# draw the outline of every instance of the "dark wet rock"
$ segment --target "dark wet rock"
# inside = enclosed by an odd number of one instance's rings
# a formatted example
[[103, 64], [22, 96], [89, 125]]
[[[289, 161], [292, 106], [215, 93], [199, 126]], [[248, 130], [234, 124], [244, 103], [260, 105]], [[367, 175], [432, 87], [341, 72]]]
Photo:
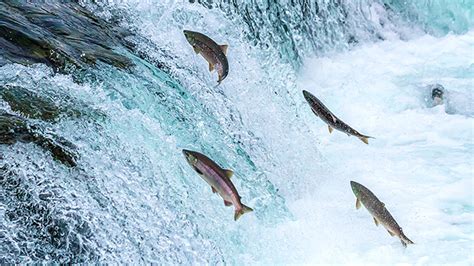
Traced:
[[40, 119], [46, 121], [52, 121], [57, 119], [62, 112], [68, 111], [67, 108], [62, 108], [55, 105], [53, 101], [44, 97], [41, 97], [32, 92], [27, 89], [21, 87], [15, 86], [0, 86], [0, 97], [9, 104], [10, 108], [14, 111], [20, 113], [25, 116], [31, 118], [36, 119]]
[[0, 63], [12, 62], [23, 64], [42, 63], [52, 67], [58, 71], [66, 71], [70, 68], [82, 68], [88, 65], [92, 65], [99, 61], [121, 68], [127, 68], [133, 65], [128, 58], [112, 50], [120, 45], [124, 36], [120, 36], [123, 32], [118, 33], [114, 31], [104, 22], [76, 3], [44, 2], [40, 4], [27, 4], [16, 1], [5, 1], [0, 3], [0, 59]]
[[[129, 15], [122, 12], [113, 12], [113, 17], [103, 18], [96, 17], [93, 12], [101, 12], [105, 8], [103, 3], [75, 1], [49, 1], [38, 3], [33, 2], [1, 1], [0, 6], [0, 66], [10, 63], [16, 63], [27, 65], [38, 63], [44, 64], [59, 72], [72, 74], [74, 82], [81, 84], [86, 80], [95, 79], [95, 74], [90, 70], [90, 66], [95, 67], [98, 63], [110, 65], [131, 72], [134, 64], [128, 55], [136, 56], [150, 63], [166, 72], [171, 72], [169, 63], [173, 57], [169, 51], [165, 51], [144, 36], [137, 35], [138, 29], [130, 29], [121, 27], [121, 22], [126, 21]], [[156, 50], [164, 59], [153, 58], [149, 56], [148, 50]]]
[[3, 112], [0, 112], [0, 144], [12, 145], [17, 142], [34, 143], [38, 145], [51, 153], [52, 157], [67, 166], [72, 167], [77, 166], [76, 160], [77, 156], [73, 152], [74, 145], [66, 140], [55, 136], [51, 137], [42, 134], [37, 126], [29, 124], [25, 118]]
[[3, 86], [0, 85], [0, 98], [7, 103], [13, 111], [20, 114], [24, 117], [46, 121], [53, 122], [62, 117], [73, 118], [83, 117], [85, 115], [96, 118], [102, 118], [106, 115], [98, 111], [88, 107], [84, 103], [77, 101], [66, 95], [59, 97], [56, 95], [49, 96], [35, 92], [23, 87], [7, 85]]
[[5, 113], [0, 113], [0, 144], [13, 144], [18, 141], [25, 142], [30, 142], [34, 141], [36, 137], [34, 135], [24, 119], [20, 117], [13, 115]]
[[74, 147], [73, 143], [67, 142], [59, 142], [55, 140], [49, 139], [45, 137], [41, 137], [37, 143], [39, 145], [50, 152], [54, 159], [55, 159], [67, 166], [71, 167], [75, 167], [77, 165], [76, 161], [77, 156], [69, 149], [65, 147]]

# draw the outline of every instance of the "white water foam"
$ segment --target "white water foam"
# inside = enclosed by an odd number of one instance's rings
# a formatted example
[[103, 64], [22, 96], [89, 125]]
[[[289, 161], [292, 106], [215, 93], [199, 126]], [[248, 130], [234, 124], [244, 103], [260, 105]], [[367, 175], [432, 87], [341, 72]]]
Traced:
[[[29, 86], [48, 88], [58, 83], [60, 89], [88, 102], [109, 115], [103, 129], [96, 133], [80, 122], [62, 122], [56, 127], [65, 136], [75, 136], [81, 153], [81, 167], [94, 179], [72, 178], [62, 169], [52, 172], [56, 182], [81, 197], [70, 201], [81, 208], [96, 237], [90, 247], [96, 247], [104, 262], [119, 261], [123, 263], [177, 262], [247, 264], [290, 264], [309, 263], [332, 264], [472, 264], [473, 216], [472, 178], [473, 146], [472, 94], [474, 33], [436, 38], [428, 36], [406, 42], [396, 40], [396, 36], [385, 42], [363, 45], [352, 51], [308, 60], [299, 80], [299, 86], [294, 86], [292, 71], [272, 59], [262, 62], [256, 54], [260, 52], [243, 41], [239, 27], [232, 27], [219, 11], [179, 2], [167, 9], [141, 4], [137, 8], [143, 20], [135, 25], [168, 55], [180, 55], [169, 60], [173, 74], [197, 100], [173, 100], [177, 90], [167, 90], [159, 76], [152, 75], [138, 66], [139, 78], [103, 68], [101, 73], [110, 80], [110, 85], [75, 85], [70, 77], [41, 75], [37, 82], [23, 82]], [[186, 163], [180, 149], [205, 147], [210, 156], [236, 171], [235, 183], [245, 203], [256, 210], [236, 222], [232, 220], [233, 214]], [[229, 76], [217, 90], [208, 89], [215, 85], [215, 74], [209, 75], [205, 61], [194, 53], [182, 34], [183, 27], [204, 31], [220, 42], [230, 41], [229, 60], [232, 67]], [[366, 210], [355, 210], [355, 199], [349, 184], [350, 179], [368, 186], [385, 204], [415, 244], [405, 249], [383, 229], [375, 226]], [[375, 137], [368, 146], [339, 132], [328, 133], [326, 125], [312, 114], [301, 93], [302, 89], [309, 90], [322, 100], [337, 116], [361, 132]], [[445, 105], [428, 109], [425, 99], [428, 95], [426, 85], [441, 83], [448, 91]], [[234, 149], [232, 136], [240, 134], [251, 149], [245, 150], [257, 166], [254, 172]], [[184, 111], [161, 116], [169, 105], [158, 103], [152, 92], [161, 92], [170, 97], [170, 102]], [[184, 123], [167, 124], [167, 119], [176, 113], [190, 120], [195, 134], [183, 134]], [[14, 66], [1, 69], [11, 78], [24, 75]], [[288, 214], [273, 207], [289, 207], [292, 219], [270, 220]], [[206, 135], [214, 132], [212, 146], [207, 146]], [[276, 201], [270, 193], [278, 193], [286, 202]], [[242, 121], [229, 119], [240, 113]], [[196, 115], [202, 117], [202, 123], [194, 123]], [[274, 184], [275, 192], [267, 188], [266, 183]]]
[[[219, 226], [208, 238], [217, 239], [228, 263], [277, 264], [312, 263], [331, 264], [392, 264], [401, 263], [418, 264], [451, 263], [465, 264], [471, 262], [473, 204], [472, 199], [473, 125], [472, 86], [474, 33], [436, 38], [427, 36], [405, 42], [394, 39], [379, 43], [362, 45], [353, 51], [307, 60], [297, 86], [287, 86], [289, 98], [298, 100], [295, 105], [272, 98], [269, 89], [273, 85], [282, 86], [262, 72], [252, 53], [247, 52], [245, 45], [238, 43], [238, 33], [228, 29], [232, 34], [232, 43], [229, 58], [233, 71], [221, 87], [236, 109], [242, 114], [244, 122], [269, 149], [267, 160], [262, 160], [263, 156], [253, 156], [284, 196], [293, 216], [291, 221], [276, 223], [271, 226], [258, 220], [258, 210], [235, 223], [229, 219], [216, 219]], [[217, 113], [227, 110], [215, 103], [219, 97], [206, 98], [204, 81], [210, 80], [205, 63], [194, 55], [181, 35], [181, 27], [176, 27], [171, 33], [174, 37], [163, 40], [161, 27], [155, 28], [150, 20], [142, 28], [156, 43], [173, 42], [173, 50], [182, 54], [184, 65], [203, 75], [194, 77], [175, 69], [183, 84]], [[384, 229], [375, 226], [366, 209], [355, 211], [355, 199], [349, 184], [352, 179], [367, 186], [382, 200], [406, 233], [416, 244], [404, 249], [398, 239], [390, 237]], [[325, 124], [312, 114], [301, 93], [302, 89], [309, 90], [322, 100], [337, 116], [359, 131], [375, 137], [368, 147], [357, 139], [338, 132], [329, 133]], [[431, 108], [426, 104], [427, 85], [441, 83], [448, 90], [445, 105]], [[294, 110], [312, 132], [300, 131], [300, 125], [287, 128], [276, 125], [288, 125], [289, 119], [295, 119]], [[215, 198], [214, 203], [196, 207], [221, 211]], [[213, 20], [216, 11], [205, 17], [209, 25], [224, 25]], [[201, 24], [186, 22], [185, 27], [204, 28]], [[324, 173], [318, 171], [321, 161], [328, 166]], [[206, 12], [201, 7], [195, 7], [195, 13]], [[242, 179], [236, 178], [237, 187], [242, 187]], [[170, 15], [161, 20], [177, 21]], [[214, 32], [213, 36], [220, 40], [225, 38]], [[276, 70], [269, 74], [281, 76]], [[286, 130], [292, 137], [284, 138]], [[289, 104], [293, 109], [286, 113]], [[213, 221], [217, 217], [206, 217]]]
[[[352, 51], [326, 57], [308, 59], [299, 79], [301, 89], [307, 89], [321, 100], [341, 119], [361, 132], [375, 137], [368, 146], [357, 139], [336, 131], [330, 135], [326, 125], [307, 108], [300, 108], [303, 118], [319, 140], [319, 150], [329, 163], [329, 175], [322, 177], [324, 181], [303, 199], [288, 204], [297, 221], [280, 226], [270, 233], [273, 238], [267, 244], [264, 262], [280, 263], [369, 264], [405, 264], [430, 265], [437, 264], [464, 265], [473, 263], [473, 157], [474, 145], [473, 141], [474, 121], [472, 117], [473, 108], [474, 54], [474, 31], [460, 36], [449, 35], [441, 38], [426, 36], [410, 41], [388, 41], [364, 46]], [[355, 199], [349, 184], [350, 180], [360, 182], [372, 190], [387, 207], [410, 239], [417, 243], [404, 249], [397, 238], [393, 238], [381, 227], [376, 227], [369, 213], [364, 209], [355, 210]], [[433, 83], [441, 83], [448, 91], [445, 105], [428, 108], [424, 99], [430, 96], [425, 87]], [[313, 173], [308, 173], [307, 178], [312, 178]], [[306, 104], [302, 96], [301, 104]]]

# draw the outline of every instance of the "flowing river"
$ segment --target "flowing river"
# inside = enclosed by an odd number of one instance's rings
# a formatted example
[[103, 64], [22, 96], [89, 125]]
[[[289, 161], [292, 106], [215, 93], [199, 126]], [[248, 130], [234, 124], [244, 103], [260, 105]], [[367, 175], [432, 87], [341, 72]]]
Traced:
[[[40, 4], [3, 1], [0, 6], [0, 264], [48, 263], [199, 264], [266, 265], [289, 264], [455, 264], [472, 265], [474, 232], [474, 1], [466, 0], [365, 0], [298, 0], [276, 1], [250, 0], [134, 1], [45, 1]], [[255, 210], [234, 222], [234, 214], [186, 162], [181, 149], [198, 150], [234, 172], [233, 181], [244, 203]], [[363, 208], [356, 210], [350, 180], [364, 184], [380, 198], [415, 245], [404, 247], [380, 226], [376, 227], [369, 213]], [[229, 76], [217, 87], [217, 76], [200, 55], [196, 55], [183, 34], [183, 29], [202, 32], [220, 44], [228, 44]], [[301, 92], [306, 89], [323, 101], [338, 117], [361, 132], [374, 137], [369, 145], [338, 131], [329, 134], [327, 126], [312, 113]], [[429, 87], [440, 83], [445, 89], [443, 105], [433, 106]]]

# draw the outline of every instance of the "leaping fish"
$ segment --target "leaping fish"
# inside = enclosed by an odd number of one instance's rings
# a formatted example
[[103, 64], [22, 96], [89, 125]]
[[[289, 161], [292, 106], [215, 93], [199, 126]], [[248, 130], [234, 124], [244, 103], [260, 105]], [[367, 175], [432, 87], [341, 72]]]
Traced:
[[395, 236], [399, 238], [403, 246], [405, 247], [409, 244], [415, 244], [405, 236], [401, 227], [397, 223], [390, 213], [386, 208], [384, 203], [379, 200], [371, 191], [364, 186], [356, 182], [351, 181], [351, 186], [354, 193], [356, 197], [356, 209], [360, 209], [362, 203], [365, 207], [373, 217], [376, 225], [382, 224], [386, 229], [391, 236]]
[[350, 136], [351, 135], [358, 137], [362, 141], [368, 145], [368, 138], [372, 138], [374, 137], [367, 136], [360, 133], [345, 123], [334, 115], [320, 100], [306, 90], [303, 90], [303, 94], [306, 100], [310, 106], [313, 113], [324, 121], [328, 126], [329, 133], [332, 133], [333, 129], [336, 129], [340, 131], [345, 133]]
[[235, 211], [234, 220], [236, 220], [245, 213], [253, 211], [253, 209], [241, 203], [241, 198], [230, 179], [233, 174], [232, 170], [223, 169], [213, 161], [206, 156], [198, 152], [187, 150], [182, 151], [191, 167], [210, 185], [213, 193], [218, 193], [224, 200], [225, 206], [235, 206]]
[[205, 35], [201, 33], [192, 31], [184, 30], [184, 34], [187, 40], [192, 46], [196, 54], [201, 54], [206, 60], [209, 64], [209, 71], [211, 72], [215, 69], [217, 69], [218, 75], [218, 84], [220, 84], [226, 77], [228, 75], [229, 69], [228, 61], [226, 56], [228, 45], [219, 45], [214, 41]]

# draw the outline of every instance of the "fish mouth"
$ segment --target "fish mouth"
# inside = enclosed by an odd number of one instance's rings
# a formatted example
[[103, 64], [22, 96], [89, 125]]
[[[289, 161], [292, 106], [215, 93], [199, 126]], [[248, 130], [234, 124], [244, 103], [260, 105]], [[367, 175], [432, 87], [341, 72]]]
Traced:
[[359, 191], [359, 189], [361, 185], [358, 183], [354, 181], [350, 181], [351, 187], [354, 193], [355, 194], [357, 195]]
[[196, 159], [194, 155], [193, 157], [193, 152], [189, 150], [183, 149], [182, 152], [184, 155], [187, 162], [194, 168], [195, 168], [194, 166], [197, 159]]
[[307, 101], [311, 101], [311, 98], [312, 96], [308, 91], [304, 90], [302, 92], [304, 96]]
[[187, 160], [189, 161], [190, 160], [190, 156], [192, 156], [192, 152], [189, 150], [183, 149], [182, 152]]
[[187, 158], [191, 153], [191, 151], [189, 150], [183, 149], [182, 152]]
[[193, 38], [192, 37], [192, 31], [187, 30], [183, 30], [183, 32], [185, 36], [189, 43], [190, 42], [191, 42]]

